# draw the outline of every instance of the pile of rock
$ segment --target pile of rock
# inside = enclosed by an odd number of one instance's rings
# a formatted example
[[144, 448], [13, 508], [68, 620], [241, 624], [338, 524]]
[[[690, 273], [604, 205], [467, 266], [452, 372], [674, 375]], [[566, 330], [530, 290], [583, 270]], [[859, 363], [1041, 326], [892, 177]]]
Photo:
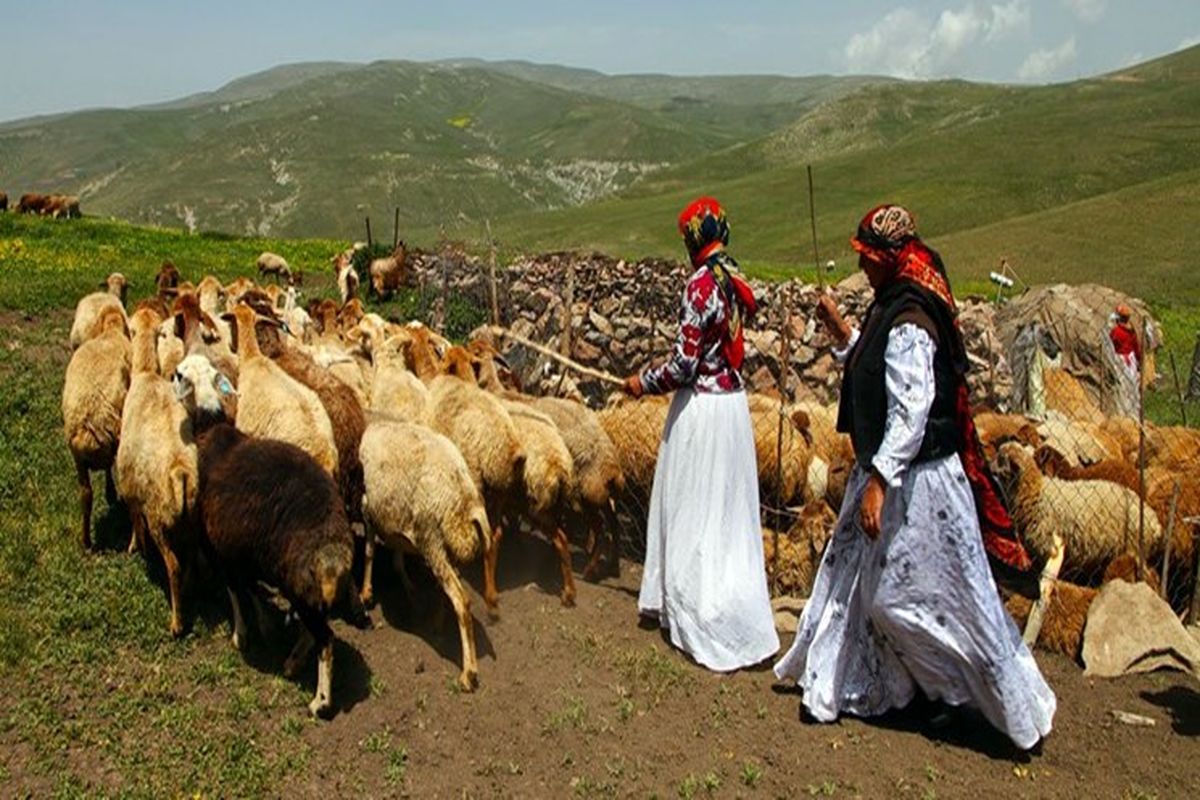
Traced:
[[[679, 262], [651, 259], [625, 261], [598, 254], [564, 252], [522, 257], [496, 269], [496, 289], [501, 323], [515, 333], [555, 349], [582, 364], [622, 377], [666, 357], [677, 336], [680, 294], [691, 268]], [[754, 391], [777, 392], [783, 384], [790, 398], [828, 403], [836, 399], [840, 378], [830, 340], [813, 316], [821, 288], [795, 280], [778, 283], [751, 282], [760, 303], [760, 315], [746, 330], [747, 356], [743, 374]], [[996, 333], [994, 307], [981, 297], [963, 299], [960, 317], [973, 368], [969, 381], [975, 404], [1005, 409], [1011, 393], [1011, 376]], [[488, 264], [459, 251], [446, 250], [439, 254], [417, 253], [413, 259], [413, 276], [420, 286], [466, 294], [488, 309], [492, 300]], [[564, 373], [557, 361], [505, 342], [504, 353], [526, 386], [557, 394], [577, 394], [596, 404], [602, 403], [612, 388], [599, 381]], [[850, 322], [860, 322], [871, 300], [871, 290], [861, 275], [855, 275], [824, 291], [831, 293]]]

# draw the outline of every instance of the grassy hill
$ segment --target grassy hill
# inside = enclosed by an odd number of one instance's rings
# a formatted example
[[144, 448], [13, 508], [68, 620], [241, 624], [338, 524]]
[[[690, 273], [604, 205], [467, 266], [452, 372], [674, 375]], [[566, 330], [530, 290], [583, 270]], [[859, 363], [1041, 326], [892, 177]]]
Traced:
[[[720, 79], [681, 79], [664, 104], [630, 102], [619, 92], [584, 91], [533, 73], [481, 66], [380, 62], [367, 65], [328, 63], [290, 65], [240, 79], [216, 91], [150, 107], [123, 110], [101, 109], [0, 125], [0, 174], [10, 195], [30, 190], [80, 193], [88, 212], [156, 224], [264, 235], [359, 235], [364, 214], [390, 220], [395, 206], [407, 225], [436, 227], [450, 221], [576, 205], [626, 187], [640, 176], [765, 133], [801, 115], [807, 103], [858, 87], [863, 79], [797, 79], [784, 97], [769, 88], [783, 78]], [[681, 95], [711, 81], [724, 87], [713, 95], [723, 103], [762, 81], [761, 102], [742, 103], [736, 116], [712, 109], [707, 99]]]

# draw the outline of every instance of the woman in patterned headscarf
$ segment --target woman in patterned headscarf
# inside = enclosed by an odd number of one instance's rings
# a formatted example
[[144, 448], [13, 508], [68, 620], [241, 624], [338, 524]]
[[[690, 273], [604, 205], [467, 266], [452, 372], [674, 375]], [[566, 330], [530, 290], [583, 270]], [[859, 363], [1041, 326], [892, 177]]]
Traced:
[[759, 514], [758, 481], [754, 437], [740, 371], [744, 352], [742, 326], [756, 311], [755, 297], [726, 250], [730, 230], [723, 210], [715, 198], [703, 197], [689, 205], [679, 216], [679, 227], [694, 270], [683, 293], [679, 334], [672, 354], [664, 363], [626, 379], [625, 391], [634, 396], [675, 392], [660, 445], [647, 523], [647, 548], [638, 611], [668, 631], [673, 644], [713, 671], [729, 671], [756, 664], [775, 654], [779, 647], [766, 582]]
[[843, 713], [869, 717], [909, 704], [918, 688], [930, 699], [952, 706], [971, 705], [1025, 750], [1049, 733], [1056, 701], [998, 595], [988, 559], [1012, 572], [1029, 571], [1031, 564], [996, 493], [980, 452], [967, 401], [965, 348], [957, 324], [955, 303], [940, 256], [918, 239], [911, 214], [901, 206], [887, 205], [869, 211], [851, 242], [875, 294], [860, 332], [845, 324], [832, 301], [825, 297], [818, 312], [839, 344], [845, 366], [837, 429], [851, 435], [856, 461], [835, 531], [828, 545], [791, 649], [775, 666], [777, 677], [795, 680], [803, 689], [803, 705], [818, 721], [831, 721]]

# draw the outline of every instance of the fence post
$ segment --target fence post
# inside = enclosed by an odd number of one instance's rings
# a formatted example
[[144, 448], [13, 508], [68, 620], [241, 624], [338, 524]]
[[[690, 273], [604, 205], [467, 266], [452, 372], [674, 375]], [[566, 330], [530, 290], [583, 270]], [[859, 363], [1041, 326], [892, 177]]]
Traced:
[[1194, 399], [1200, 396], [1200, 334], [1198, 334], [1196, 340], [1195, 348], [1194, 349], [1187, 393], [1188, 399]]
[[1138, 548], [1135, 575], [1137, 581], [1144, 580], [1145, 559], [1144, 542], [1145, 516], [1145, 496], [1146, 492], [1145, 473], [1145, 416], [1144, 395], [1139, 384], [1138, 393], [1138, 453], [1139, 497]]
[[490, 220], [485, 220], [486, 229], [489, 245], [489, 277], [492, 324], [497, 326], [501, 325], [500, 315], [498, 301], [498, 293], [496, 277], [496, 249], [495, 242], [490, 225]]
[[1173, 491], [1169, 507], [1168, 520], [1164, 535], [1165, 539], [1161, 578], [1160, 595], [1165, 601], [1168, 596], [1168, 587], [1173, 531], [1176, 523], [1177, 505], [1181, 487], [1180, 483], [1177, 479], [1174, 483]]
[[570, 357], [572, 352], [572, 318], [575, 288], [576, 274], [574, 260], [569, 260], [567, 266], [565, 295], [563, 303], [562, 326], [560, 341], [560, 351], [563, 356]]
[[365, 222], [367, 239], [367, 243], [369, 248], [373, 246], [371, 226], [369, 215], [365, 217]]

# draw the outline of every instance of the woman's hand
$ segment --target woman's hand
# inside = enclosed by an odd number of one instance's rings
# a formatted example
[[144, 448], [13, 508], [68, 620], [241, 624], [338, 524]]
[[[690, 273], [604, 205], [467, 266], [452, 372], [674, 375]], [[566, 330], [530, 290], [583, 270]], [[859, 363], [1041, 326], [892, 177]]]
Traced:
[[836, 302], [830, 295], [822, 294], [818, 299], [816, 310], [816, 315], [827, 331], [836, 341], [839, 347], [845, 347], [851, 337], [851, 328], [845, 321], [839, 311]]
[[877, 538], [881, 529], [882, 510], [886, 494], [886, 486], [881, 476], [876, 472], [872, 471], [869, 476], [867, 484], [863, 494], [860, 510], [860, 516], [863, 529], [866, 535], [873, 540]]
[[621, 386], [621, 391], [634, 398], [640, 398], [643, 394], [643, 389], [639, 375], [635, 374], [627, 377]]

